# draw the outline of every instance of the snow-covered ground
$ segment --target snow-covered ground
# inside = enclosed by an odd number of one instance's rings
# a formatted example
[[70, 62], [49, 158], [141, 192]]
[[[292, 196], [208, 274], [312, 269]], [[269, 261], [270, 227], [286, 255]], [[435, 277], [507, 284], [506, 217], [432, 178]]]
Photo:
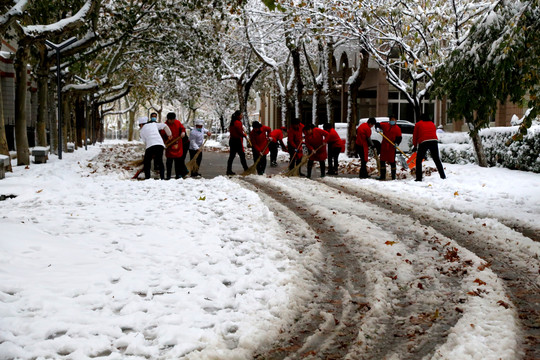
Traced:
[[[94, 159], [101, 151], [100, 145], [66, 154], [60, 161], [53, 155], [46, 164], [17, 167], [0, 182], [0, 195], [17, 195], [0, 203], [0, 359], [66, 358], [143, 359], [250, 359], [256, 349], [275, 337], [289, 323], [316, 284], [308, 268], [320, 260], [317, 243], [309, 244], [309, 251], [297, 252], [294, 244], [305, 237], [300, 230], [283, 229], [273, 214], [257, 195], [225, 177], [171, 181], [129, 181], [124, 172], [105, 171], [108, 164], [97, 164]], [[474, 216], [505, 219], [508, 223], [538, 230], [540, 209], [540, 175], [497, 168], [484, 169], [471, 165], [446, 165], [447, 179], [442, 181], [435, 172], [419, 184], [410, 179], [383, 182], [353, 178], [331, 180], [346, 185], [364, 187], [417, 205], [463, 212]], [[484, 279], [494, 292], [492, 297], [475, 297], [467, 307], [465, 320], [457, 324], [446, 344], [438, 350], [438, 359], [457, 354], [470, 359], [513, 359], [515, 352], [511, 345], [517, 336], [511, 308], [498, 307], [496, 312], [486, 314], [503, 290], [499, 280], [491, 273]], [[469, 319], [480, 322], [488, 318], [496, 332], [489, 332], [489, 326], [472, 329]], [[539, 244], [529, 241], [524, 244], [532, 254], [540, 254]], [[383, 268], [387, 257], [382, 254], [377, 260]]]

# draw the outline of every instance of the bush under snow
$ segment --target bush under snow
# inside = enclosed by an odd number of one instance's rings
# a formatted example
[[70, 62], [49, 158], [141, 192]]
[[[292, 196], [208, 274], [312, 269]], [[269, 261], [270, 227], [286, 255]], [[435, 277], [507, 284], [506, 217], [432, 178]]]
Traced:
[[[518, 130], [518, 126], [504, 127], [496, 127], [482, 130], [480, 134], [489, 166], [497, 166], [511, 169], [536, 172], [540, 174], [540, 124], [536, 123], [528, 130], [527, 135], [520, 141], [513, 142], [507, 146], [506, 143]], [[476, 162], [476, 156], [471, 139], [467, 133], [461, 132], [457, 133], [446, 133], [438, 134], [440, 143], [439, 148], [442, 161], [455, 164], [467, 164]]]

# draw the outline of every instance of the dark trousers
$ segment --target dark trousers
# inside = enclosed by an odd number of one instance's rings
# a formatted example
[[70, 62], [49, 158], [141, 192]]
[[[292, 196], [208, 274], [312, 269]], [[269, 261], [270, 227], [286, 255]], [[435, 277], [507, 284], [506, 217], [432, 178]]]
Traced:
[[[309, 178], [311, 177], [312, 169], [314, 162], [313, 160], [308, 160], [307, 167], [307, 177]], [[321, 177], [325, 177], [325, 161], [319, 161], [319, 164], [321, 173]]]
[[425, 141], [418, 146], [416, 161], [416, 181], [422, 181], [422, 162], [426, 155], [428, 150], [429, 150], [431, 156], [436, 166], [440, 176], [443, 180], [446, 178], [443, 166], [439, 156], [438, 143], [437, 141]]
[[[196, 160], [198, 167], [200, 167], [202, 160], [202, 150], [201, 152], [198, 156]], [[190, 148], [189, 152], [190, 156], [190, 160], [192, 160], [195, 156], [198, 150], [191, 150]]]
[[253, 153], [254, 161], [255, 163], [260, 156], [261, 158], [258, 163], [257, 166], [257, 172], [259, 175], [263, 175], [265, 171], [267, 163], [267, 159], [266, 155], [262, 155], [258, 152], [254, 151]]
[[359, 176], [361, 178], [368, 178], [369, 176], [367, 169], [367, 159], [365, 159], [364, 150], [364, 146], [360, 145], [356, 145], [356, 152], [359, 156], [361, 161], [361, 166]]
[[[379, 179], [381, 180], [385, 180], [386, 178], [386, 162], [384, 161], [380, 161], [380, 175]], [[394, 162], [389, 162], [391, 169], [391, 176], [392, 180], [395, 180], [396, 178], [396, 172], [397, 168], [396, 167], [396, 163], [394, 159]]]
[[339, 155], [341, 152], [341, 148], [331, 148], [329, 149], [328, 160], [328, 173], [331, 174], [338, 174], [338, 159]]
[[171, 177], [172, 166], [174, 162], [175, 172], [175, 178], [178, 179], [184, 177], [188, 172], [184, 162], [184, 157], [179, 157], [181, 158], [167, 158], [166, 161], [166, 172], [167, 174], [166, 178], [168, 179], [172, 178]]
[[270, 160], [271, 164], [277, 162], [277, 158], [279, 145], [277, 142], [270, 142], [269, 147], [270, 156]]
[[144, 167], [145, 179], [150, 179], [151, 175], [151, 164], [153, 158], [154, 160], [154, 165], [160, 173], [160, 179], [164, 179], [164, 173], [163, 155], [164, 147], [161, 145], [155, 145], [146, 149], [144, 157]]
[[297, 153], [295, 148], [289, 147], [288, 150], [288, 152], [290, 156], [290, 160], [288, 168], [291, 169], [293, 169], [296, 165], [300, 163], [301, 161], [302, 156]]
[[244, 171], [248, 169], [248, 168], [242, 144], [243, 139], [230, 139], [229, 143], [230, 149], [230, 153], [227, 164], [227, 173], [232, 173], [232, 165], [235, 158], [238, 153], [240, 160], [240, 161]]

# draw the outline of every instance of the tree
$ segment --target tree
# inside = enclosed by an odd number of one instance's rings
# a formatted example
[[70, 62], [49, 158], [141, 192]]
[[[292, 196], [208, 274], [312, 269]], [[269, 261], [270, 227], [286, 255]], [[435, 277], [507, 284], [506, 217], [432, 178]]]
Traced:
[[26, 114], [26, 106], [27, 66], [30, 59], [30, 47], [36, 42], [49, 37], [57, 37], [69, 35], [84, 24], [86, 17], [92, 14], [97, 4], [98, 0], [87, 0], [80, 8], [77, 12], [71, 13], [72, 15], [54, 23], [43, 25], [35, 25], [36, 9], [28, 8], [23, 22], [13, 22], [11, 25], [16, 34], [18, 48], [15, 57], [14, 66], [16, 78], [15, 87], [15, 127], [17, 147], [17, 165], [29, 165], [30, 162], [27, 133]]
[[532, 1], [520, 1], [514, 2], [502, 1], [474, 25], [461, 45], [453, 51], [446, 66], [436, 73], [438, 94], [449, 98], [451, 102], [449, 113], [454, 118], [465, 118], [469, 128], [469, 132], [474, 144], [480, 166], [488, 166], [483, 152], [478, 131], [489, 126], [490, 118], [496, 111], [499, 102], [512, 101], [518, 103], [526, 103], [530, 109], [515, 139], [520, 139], [530, 125], [533, 118], [537, 116], [540, 100], [538, 86], [540, 75], [540, 25], [538, 21], [540, 14], [538, 2]]

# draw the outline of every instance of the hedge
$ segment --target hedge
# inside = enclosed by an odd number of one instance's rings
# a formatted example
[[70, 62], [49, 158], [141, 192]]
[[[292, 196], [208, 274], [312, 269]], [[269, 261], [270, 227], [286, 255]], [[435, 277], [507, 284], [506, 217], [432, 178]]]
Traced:
[[[507, 146], [506, 143], [518, 130], [518, 126], [504, 127], [498, 127], [483, 129], [480, 134], [489, 166], [494, 167], [495, 166], [518, 170], [529, 171], [540, 173], [540, 124], [536, 123], [529, 129], [527, 134], [522, 141], [514, 142]], [[461, 164], [476, 163], [476, 155], [473, 148], [472, 141], [467, 133], [447, 133], [439, 134], [439, 148], [442, 162]]]

